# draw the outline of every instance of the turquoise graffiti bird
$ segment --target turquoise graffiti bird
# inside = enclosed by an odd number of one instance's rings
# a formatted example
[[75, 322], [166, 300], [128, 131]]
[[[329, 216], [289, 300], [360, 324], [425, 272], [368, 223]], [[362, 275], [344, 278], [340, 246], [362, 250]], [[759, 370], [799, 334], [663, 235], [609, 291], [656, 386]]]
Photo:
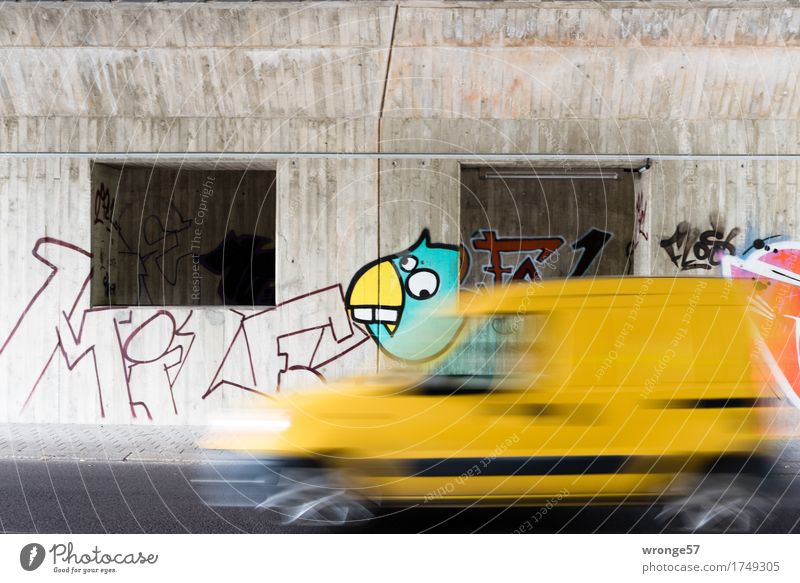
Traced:
[[381, 258], [362, 267], [352, 278], [346, 294], [346, 304], [354, 321], [364, 324], [383, 352], [393, 358], [406, 361], [423, 361], [431, 359], [443, 353], [456, 337], [462, 325], [462, 318], [454, 314], [459, 284], [459, 246], [431, 242], [429, 231], [425, 229], [416, 243], [405, 251]]

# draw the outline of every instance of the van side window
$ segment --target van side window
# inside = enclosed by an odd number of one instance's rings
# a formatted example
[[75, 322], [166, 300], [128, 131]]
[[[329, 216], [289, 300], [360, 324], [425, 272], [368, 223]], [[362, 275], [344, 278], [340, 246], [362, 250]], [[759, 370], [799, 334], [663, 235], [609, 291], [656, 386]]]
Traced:
[[506, 377], [510, 375], [531, 373], [539, 368], [539, 345], [543, 340], [543, 326], [546, 316], [542, 314], [530, 314], [506, 316], [492, 319], [492, 325], [497, 335], [496, 368], [497, 374]]
[[470, 394], [488, 392], [504, 384], [511, 376], [530, 374], [537, 364], [537, 344], [545, 316], [538, 314], [504, 314], [483, 318], [468, 318], [461, 333], [461, 338], [433, 368], [426, 380], [421, 383], [418, 391], [425, 395]]

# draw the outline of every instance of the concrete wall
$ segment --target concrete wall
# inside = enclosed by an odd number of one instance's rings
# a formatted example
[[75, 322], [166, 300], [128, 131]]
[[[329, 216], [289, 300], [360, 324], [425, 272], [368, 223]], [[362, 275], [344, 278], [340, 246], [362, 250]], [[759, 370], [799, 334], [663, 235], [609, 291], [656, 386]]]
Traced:
[[[200, 423], [214, 410], [255, 402], [276, 391], [390, 363], [392, 354], [379, 356], [375, 339], [348, 318], [343, 296], [356, 271], [378, 258], [407, 249], [429, 228], [431, 243], [456, 245], [461, 241], [459, 161], [436, 159], [436, 153], [646, 154], [800, 154], [800, 100], [796, 67], [800, 54], [800, 12], [789, 2], [765, 2], [753, 7], [714, 2], [641, 4], [582, 2], [420, 2], [191, 4], [21, 3], [3, 6], [0, 30], [0, 151], [5, 152], [55, 152], [58, 157], [0, 157], [0, 214], [6, 229], [0, 239], [0, 258], [8, 274], [0, 288], [0, 418], [34, 421]], [[90, 151], [101, 164], [109, 153], [128, 152], [242, 152], [239, 169], [250, 165], [249, 152], [424, 152], [430, 157], [416, 160], [276, 159], [276, 310], [174, 307], [90, 308], [93, 202], [91, 159], [69, 154]], [[635, 190], [636, 271], [660, 274], [719, 274], [719, 266], [698, 258], [708, 247], [740, 256], [758, 239], [778, 234], [783, 241], [798, 240], [798, 161], [656, 162]]]

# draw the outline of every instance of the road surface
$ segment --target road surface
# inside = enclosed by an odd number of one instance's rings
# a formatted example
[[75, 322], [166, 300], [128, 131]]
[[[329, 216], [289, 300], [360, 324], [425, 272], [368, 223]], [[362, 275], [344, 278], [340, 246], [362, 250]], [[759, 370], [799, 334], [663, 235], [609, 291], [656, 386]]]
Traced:
[[[44, 533], [224, 533], [327, 532], [325, 528], [281, 525], [276, 514], [242, 509], [212, 509], [203, 504], [191, 487], [192, 464], [62, 460], [54, 461], [0, 459], [0, 530], [5, 532]], [[524, 508], [507, 510], [485, 509], [465, 511], [413, 509], [382, 517], [365, 526], [336, 530], [348, 532], [513, 532], [528, 523], [530, 532], [610, 533], [627, 532], [658, 532], [646, 511], [633, 508], [611, 508], [575, 509], [556, 506], [537, 522], [532, 519], [537, 509]], [[773, 513], [773, 518], [760, 531], [780, 533], [800, 532], [800, 480], [790, 476], [787, 489]]]

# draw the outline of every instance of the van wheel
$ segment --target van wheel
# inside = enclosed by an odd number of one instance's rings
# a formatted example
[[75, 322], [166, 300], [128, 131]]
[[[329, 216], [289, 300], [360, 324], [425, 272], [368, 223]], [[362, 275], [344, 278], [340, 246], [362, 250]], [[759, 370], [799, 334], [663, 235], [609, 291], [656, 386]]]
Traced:
[[271, 510], [279, 515], [283, 524], [305, 524], [323, 526], [338, 526], [348, 523], [368, 521], [375, 515], [376, 501], [358, 495], [346, 487], [346, 483], [340, 473], [327, 468], [287, 468], [282, 470], [276, 489], [258, 507], [262, 509]]
[[689, 494], [664, 504], [656, 516], [656, 521], [666, 532], [731, 533], [747, 533], [754, 532], [762, 527], [772, 508], [771, 499], [759, 491], [761, 478], [744, 474], [710, 474], [702, 477], [694, 490]]

